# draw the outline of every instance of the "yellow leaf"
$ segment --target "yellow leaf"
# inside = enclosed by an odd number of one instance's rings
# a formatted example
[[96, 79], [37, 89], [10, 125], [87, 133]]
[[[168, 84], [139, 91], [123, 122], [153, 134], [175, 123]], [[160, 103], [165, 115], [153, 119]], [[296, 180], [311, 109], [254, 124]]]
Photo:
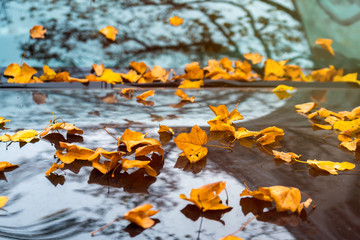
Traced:
[[0, 117], [0, 125], [7, 122], [12, 121], [10, 120], [6, 119], [2, 117]]
[[91, 156], [96, 152], [92, 150], [87, 148], [81, 147], [76, 145], [63, 142], [60, 142], [60, 147], [67, 149], [65, 155], [62, 151], [58, 150], [56, 151], [55, 155], [64, 163], [69, 164], [73, 162], [77, 159], [78, 160], [88, 160], [90, 156]]
[[122, 83], [123, 81], [121, 75], [123, 74], [119, 73], [116, 73], [114, 72], [110, 69], [105, 69], [101, 77], [97, 78], [98, 80], [105, 81], [105, 82], [114, 84], [115, 83]]
[[299, 109], [295, 111], [297, 111], [297, 112], [301, 113], [305, 113], [305, 114], [309, 112], [313, 109], [317, 107], [319, 105], [315, 102], [309, 102], [307, 103], [295, 105], [295, 108]]
[[358, 73], [350, 73], [344, 76], [335, 76], [333, 79], [334, 82], [352, 82], [356, 83], [360, 85], [360, 81], [356, 79], [358, 78], [357, 77]]
[[355, 166], [355, 165], [351, 163], [347, 162], [341, 162], [323, 161], [319, 161], [315, 159], [316, 160], [307, 160], [307, 162], [310, 166], [315, 168], [318, 169], [323, 170], [330, 173], [330, 174], [337, 175], [339, 170], [350, 170], [356, 167]]
[[331, 39], [322, 38], [318, 38], [315, 42], [315, 44], [319, 45], [320, 46], [327, 51], [332, 55], [334, 56], [335, 54], [331, 46], [333, 42], [333, 40]]
[[11, 137], [11, 141], [16, 142], [29, 142], [33, 140], [34, 139], [36, 139], [38, 134], [37, 131], [30, 129], [29, 130], [25, 130], [19, 131], [13, 135]]
[[40, 79], [38, 80], [45, 81], [50, 81], [54, 79], [55, 79], [56, 75], [57, 75], [56, 72], [46, 65], [43, 66], [43, 70], [44, 74], [38, 78]]
[[259, 134], [259, 132], [255, 131], [250, 131], [243, 127], [240, 127], [235, 133], [234, 137], [237, 139], [240, 139], [252, 136], [255, 136]]
[[142, 205], [137, 207], [131, 210], [124, 215], [124, 218], [129, 221], [136, 224], [144, 229], [152, 227], [155, 223], [155, 221], [150, 218], [152, 216], [159, 212], [158, 210], [149, 210], [154, 207], [150, 204], [144, 204]]
[[12, 63], [5, 69], [4, 74], [5, 76], [9, 76], [14, 78], [9, 78], [8, 81], [10, 83], [22, 83], [20, 84], [26, 83], [30, 83], [34, 80], [32, 80], [32, 76], [37, 73], [37, 70], [36, 70], [25, 63], [24, 62], [21, 68], [18, 64]]
[[4, 196], [0, 196], [0, 208], [4, 207], [5, 205], [8, 201], [8, 197]]
[[271, 59], [267, 59], [265, 63], [264, 80], [268, 80], [272, 81], [277, 80], [283, 80], [283, 77], [285, 73], [283, 66], [284, 65], [280, 62], [277, 62]]
[[182, 24], [183, 24], [183, 19], [177, 16], [174, 16], [169, 19], [169, 23], [174, 26], [178, 26]]
[[275, 142], [282, 139], [281, 138], [284, 136], [284, 133], [282, 129], [278, 128], [273, 126], [274, 127], [269, 127], [262, 130], [261, 130], [257, 136], [261, 136], [256, 141], [262, 145], [267, 145]]
[[195, 97], [194, 96], [192, 97], [188, 97], [188, 95], [184, 92], [182, 90], [178, 89], [174, 94], [183, 99], [181, 101], [189, 102], [193, 102], [195, 101]]
[[222, 204], [222, 202], [219, 196], [218, 195], [225, 189], [226, 183], [227, 182], [219, 181], [221, 182], [217, 182], [205, 185], [201, 187], [196, 189], [192, 189], [190, 193], [190, 198], [188, 198], [183, 194], [180, 195], [180, 198], [189, 201], [193, 203], [200, 209], [204, 212], [208, 210], [223, 210], [231, 208], [231, 207]]
[[179, 149], [183, 150], [184, 153], [191, 163], [197, 162], [198, 161], [207, 155], [208, 150], [206, 147], [202, 147], [207, 143], [207, 137], [206, 132], [199, 127], [199, 126], [196, 125], [192, 128], [190, 133], [182, 133], [177, 136], [174, 140], [174, 141]]
[[37, 25], [33, 26], [30, 30], [30, 37], [33, 38], [45, 38], [45, 34], [47, 30], [43, 28], [44, 27], [40, 25]]
[[178, 87], [179, 88], [201, 88], [204, 84], [203, 80], [193, 81], [189, 80], [185, 80], [183, 81], [182, 81]]
[[116, 36], [118, 33], [118, 29], [116, 29], [112, 26], [108, 26], [106, 27], [101, 29], [99, 32], [103, 34], [106, 38], [110, 40], [115, 41]]

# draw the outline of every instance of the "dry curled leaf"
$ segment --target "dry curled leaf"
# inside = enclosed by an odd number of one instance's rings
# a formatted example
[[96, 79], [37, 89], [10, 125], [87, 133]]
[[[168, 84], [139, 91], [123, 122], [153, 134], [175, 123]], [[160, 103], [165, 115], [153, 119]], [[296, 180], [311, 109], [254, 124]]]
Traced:
[[252, 62], [253, 65], [254, 63], [254, 65], [262, 62], [263, 56], [262, 56], [258, 53], [247, 53], [243, 55], [245, 59], [246, 59]]
[[181, 101], [188, 102], [193, 102], [195, 101], [195, 97], [194, 96], [192, 97], [188, 97], [188, 95], [184, 92], [182, 90], [178, 89], [174, 94], [181, 98], [182, 98]]
[[298, 155], [292, 152], [282, 152], [274, 150], [272, 151], [273, 153], [275, 161], [276, 160], [280, 160], [290, 163], [288, 162], [292, 162], [294, 160], [298, 160], [301, 156], [302, 155]]
[[137, 207], [133, 209], [132, 209], [124, 215], [124, 218], [129, 221], [136, 224], [144, 229], [152, 227], [155, 223], [155, 221], [150, 218], [152, 216], [159, 212], [159, 210], [149, 210], [154, 207], [150, 204], [144, 204], [142, 205]]
[[108, 26], [106, 27], [101, 29], [99, 32], [103, 34], [106, 38], [110, 40], [115, 41], [116, 36], [118, 33], [118, 29], [116, 29], [112, 26]]
[[234, 133], [235, 133], [235, 129], [232, 125], [232, 121], [242, 120], [243, 116], [238, 112], [236, 108], [232, 111], [229, 113], [225, 105], [213, 106], [209, 105], [209, 107], [213, 112], [216, 116], [214, 119], [210, 120], [207, 122], [210, 126], [210, 131], [228, 131]]
[[284, 135], [284, 133], [282, 129], [278, 128], [273, 126], [274, 127], [269, 127], [262, 130], [261, 130], [257, 136], [258, 137], [257, 142], [261, 144], [262, 145], [266, 145], [274, 143], [277, 141], [281, 140], [281, 139]]
[[40, 137], [44, 137], [46, 135], [51, 131], [58, 130], [62, 129], [67, 131], [67, 134], [73, 135], [76, 134], [83, 134], [83, 130], [79, 128], [77, 128], [74, 124], [63, 122], [57, 122], [47, 126], [39, 135]]
[[304, 114], [308, 113], [313, 109], [317, 107], [319, 105], [315, 102], [309, 102], [307, 103], [295, 105], [295, 109], [296, 107], [297, 109], [296, 111], [300, 113], [304, 113]]
[[37, 73], [37, 70], [36, 70], [25, 63], [24, 62], [21, 68], [20, 65], [15, 63], [12, 63], [5, 69], [4, 74], [6, 76], [12, 77], [13, 78], [9, 78], [8, 81], [10, 83], [31, 83], [36, 81], [32, 79], [32, 76]]
[[61, 164], [53, 163], [51, 167], [47, 170], [45, 174], [47, 175], [45, 176], [49, 176], [50, 174], [51, 173], [55, 171], [60, 168], [64, 168], [65, 164], [63, 163]]
[[63, 142], [59, 142], [60, 148], [61, 147], [66, 149], [66, 153], [62, 153], [64, 152], [58, 149], [55, 154], [63, 163], [69, 164], [75, 161], [76, 160], [88, 160], [90, 156], [91, 156], [96, 152], [92, 150], [87, 148], [78, 146], [76, 145]]
[[128, 64], [137, 72], [137, 73], [142, 75], [143, 74], [145, 73], [148, 67], [147, 66], [144, 62], [137, 62], [133, 61]]
[[158, 140], [151, 138], [146, 138], [144, 137], [148, 134], [143, 134], [139, 132], [132, 131], [126, 128], [122, 136], [118, 140], [117, 146], [118, 145], [119, 146], [123, 143], [126, 147], [128, 152], [131, 152], [132, 147], [133, 147], [140, 144], [149, 145], [159, 145], [161, 146], [160, 142]]
[[199, 127], [199, 126], [196, 125], [192, 128], [190, 133], [182, 133], [177, 136], [174, 140], [174, 141], [179, 149], [183, 150], [183, 152], [187, 158], [188, 158], [191, 163], [199, 161], [201, 159], [207, 155], [208, 150], [207, 148], [203, 146], [207, 143], [207, 137], [206, 132]]
[[42, 27], [44, 26], [40, 25], [37, 25], [33, 26], [30, 30], [30, 37], [33, 38], [45, 38], [45, 34], [47, 30]]
[[7, 168], [17, 167], [19, 165], [15, 165], [8, 162], [3, 161], [1, 162], [0, 163], [0, 171], [3, 171]]
[[172, 128], [168, 127], [165, 125], [160, 125], [159, 123], [159, 128], [158, 133], [169, 133], [173, 135], [174, 135], [174, 132]]

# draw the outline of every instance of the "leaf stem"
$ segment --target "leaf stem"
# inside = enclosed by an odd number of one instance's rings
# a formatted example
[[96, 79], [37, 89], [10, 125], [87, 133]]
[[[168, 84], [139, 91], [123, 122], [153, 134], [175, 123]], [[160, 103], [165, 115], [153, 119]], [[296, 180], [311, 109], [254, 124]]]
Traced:
[[92, 232], [91, 231], [91, 236], [93, 236], [98, 232], [103, 230], [114, 223], [124, 218], [122, 217], [118, 217], [120, 218], [117, 218], [111, 222], [96, 230]]
[[112, 137], [117, 141], [119, 140], [111, 134], [111, 133], [107, 131], [106, 127], [104, 127], [104, 130]]
[[304, 161], [298, 160], [294, 158], [295, 161], [298, 162], [307, 164], [309, 163]]

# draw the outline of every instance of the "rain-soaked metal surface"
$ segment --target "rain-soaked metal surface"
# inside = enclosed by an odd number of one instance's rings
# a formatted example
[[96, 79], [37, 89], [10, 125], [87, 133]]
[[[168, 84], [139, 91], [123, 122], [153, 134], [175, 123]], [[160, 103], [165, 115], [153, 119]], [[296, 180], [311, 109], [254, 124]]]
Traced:
[[[125, 128], [146, 133], [151, 137], [158, 138], [157, 128], [159, 123], [174, 127], [176, 133], [187, 132], [195, 123], [208, 131], [207, 121], [214, 117], [208, 105], [225, 104], [231, 110], [241, 100], [237, 108], [245, 118], [235, 124], [253, 130], [259, 130], [269, 126], [284, 128], [285, 136], [281, 142], [283, 151], [292, 151], [303, 155], [303, 159], [314, 159], [355, 162], [355, 156], [339, 148], [336, 136], [329, 136], [329, 131], [313, 131], [307, 119], [294, 111], [294, 105], [314, 100], [320, 101], [322, 106], [334, 111], [350, 110], [360, 103], [357, 89], [298, 89], [292, 98], [281, 101], [268, 89], [213, 89], [185, 91], [191, 96], [197, 94], [197, 102], [173, 109], [169, 104], [176, 104], [179, 99], [173, 95], [174, 89], [157, 89], [155, 95], [147, 100], [155, 102], [153, 106], [146, 106], [133, 99], [127, 100], [119, 96], [116, 90], [81, 89], [73, 90], [22, 90], [0, 91], [2, 116], [12, 120], [8, 123], [9, 131], [32, 128], [41, 131], [52, 118], [52, 112], [58, 117], [75, 124], [84, 130], [84, 136], [72, 138], [56, 134], [21, 147], [16, 142], [7, 147], [5, 143], [1, 144], [1, 160], [20, 165], [17, 169], [3, 174], [0, 183], [1, 195], [7, 195], [10, 200], [0, 215], [0, 237], [7, 239], [89, 239], [91, 232], [120, 216], [130, 209], [143, 203], [150, 203], [162, 211], [153, 217], [159, 221], [153, 228], [143, 231], [121, 220], [96, 235], [94, 239], [176, 239], [217, 239], [235, 231], [251, 217], [251, 213], [245, 216], [239, 195], [244, 188], [243, 183], [244, 178], [251, 189], [261, 186], [281, 185], [297, 187], [314, 198], [318, 207], [305, 217], [288, 214], [265, 213], [236, 235], [246, 239], [355, 239], [358, 235], [358, 172], [346, 172], [336, 176], [314, 176], [303, 164], [278, 165], [267, 155], [255, 147], [248, 149], [235, 142], [232, 153], [228, 150], [209, 147], [209, 152], [205, 166], [194, 167], [191, 171], [183, 171], [177, 158], [181, 151], [171, 141], [163, 146], [166, 152], [163, 166], [159, 163], [160, 175], [156, 178], [146, 176], [140, 171], [116, 175], [114, 179], [79, 163], [70, 165], [56, 177], [48, 179], [44, 173], [53, 164], [56, 147], [56, 139], [94, 149], [100, 147], [110, 150], [116, 150], [116, 141], [102, 129], [104, 125], [114, 136], [121, 136]], [[202, 222], [198, 213], [178, 197], [182, 193], [188, 195], [191, 189], [219, 180], [228, 182], [229, 206], [234, 208], [226, 213], [204, 215]], [[105, 103], [100, 99], [107, 94], [115, 94], [118, 101], [113, 104]], [[144, 91], [136, 90], [135, 95]], [[156, 116], [168, 118], [163, 120]]]

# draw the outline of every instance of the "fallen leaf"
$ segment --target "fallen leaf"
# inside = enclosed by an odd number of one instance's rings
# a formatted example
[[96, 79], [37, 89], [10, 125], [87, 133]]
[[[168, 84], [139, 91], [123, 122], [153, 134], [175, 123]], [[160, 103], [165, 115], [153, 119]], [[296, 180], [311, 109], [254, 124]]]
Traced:
[[27, 143], [32, 141], [32, 140], [36, 139], [38, 134], [37, 131], [33, 130], [34, 129], [30, 129], [28, 130], [24, 130], [16, 132], [15, 134], [11, 136], [11, 141], [16, 142], [27, 142]]
[[50, 81], [54, 79], [55, 79], [56, 75], [56, 72], [46, 65], [44, 65], [43, 68], [43, 75], [42, 75], [38, 78], [42, 81]]
[[148, 91], [147, 91], [143, 93], [142, 94], [137, 96], [136, 98], [139, 100], [145, 101], [147, 97], [152, 96], [153, 96], [155, 92], [154, 90], [150, 90]]
[[121, 76], [123, 75], [120, 73], [116, 73], [114, 72], [110, 69], [105, 69], [101, 77], [97, 78], [98, 80], [105, 81], [105, 82], [114, 84], [117, 83], [122, 83], [123, 81]]
[[199, 161], [201, 159], [207, 155], [208, 150], [207, 148], [203, 146], [207, 143], [207, 137], [206, 132], [199, 127], [199, 126], [196, 125], [192, 128], [190, 133], [182, 133], [177, 136], [174, 140], [178, 148], [182, 150], [191, 163]]
[[104, 64], [96, 65], [98, 64], [93, 64], [92, 67], [93, 70], [98, 77], [101, 77], [102, 76], [105, 69], [105, 68]]
[[47, 170], [45, 174], [47, 175], [45, 176], [49, 176], [50, 174], [51, 173], [55, 171], [60, 168], [64, 168], [65, 164], [63, 163], [61, 164], [53, 163], [51, 167]]
[[161, 146], [160, 142], [158, 140], [151, 138], [146, 138], [144, 137], [148, 134], [143, 134], [139, 132], [132, 131], [126, 128], [122, 136], [118, 140], [117, 146], [118, 145], [119, 146], [123, 143], [126, 147], [128, 152], [131, 152], [132, 147], [133, 147], [140, 144], [151, 145], [159, 145]]
[[243, 55], [245, 59], [246, 59], [252, 62], [253, 65], [254, 63], [254, 65], [262, 62], [263, 56], [262, 56], [258, 53], [249, 53], [251, 52], [247, 53]]
[[204, 86], [204, 84], [203, 80], [193, 81], [189, 80], [186, 80], [182, 81], [178, 87], [179, 88], [202, 88], [200, 87]]
[[302, 155], [298, 155], [292, 152], [282, 152], [274, 150], [273, 149], [274, 159], [277, 160], [281, 160], [289, 163], [293, 161], [294, 160], [298, 160], [301, 156]]
[[135, 83], [138, 82], [138, 81], [142, 76], [137, 73], [136, 71], [131, 69], [131, 70], [126, 73], [127, 74], [122, 74], [122, 77], [125, 81], [126, 80], [131, 83]]
[[271, 81], [280, 80], [284, 80], [285, 71], [283, 65], [284, 65], [283, 62], [277, 62], [271, 59], [267, 59], [265, 63], [264, 78], [265, 81]]
[[177, 16], [174, 16], [169, 19], [169, 23], [174, 26], [178, 26], [182, 24], [183, 24], [183, 19]]
[[299, 109], [295, 111], [297, 111], [297, 112], [306, 114], [307, 113], [308, 113], [313, 109], [317, 107], [319, 105], [315, 102], [309, 102], [307, 103], [295, 105], [295, 108]]
[[188, 97], [188, 95], [184, 92], [182, 90], [178, 89], [174, 94], [183, 99], [180, 100], [182, 101], [189, 102], [193, 102], [195, 101], [195, 97], [194, 96], [192, 97]]
[[189, 201], [193, 203], [200, 209], [204, 212], [210, 210], [222, 210], [232, 208], [230, 207], [222, 204], [222, 202], [219, 196], [218, 195], [225, 189], [226, 183], [227, 182], [221, 181], [205, 185], [201, 187], [196, 189], [192, 189], [190, 193], [190, 198], [187, 198], [184, 194], [180, 194], [180, 198]]
[[124, 159], [122, 162], [122, 169], [126, 172], [128, 169], [133, 168], [144, 168], [146, 172], [149, 176], [156, 177], [157, 175], [156, 171], [151, 167], [149, 165], [150, 161], [132, 160]]
[[168, 127], [165, 125], [160, 125], [159, 123], [159, 128], [158, 133], [169, 133], [173, 135], [174, 135], [174, 132], [172, 128]]
[[33, 38], [45, 38], [45, 34], [47, 30], [43, 28], [44, 27], [40, 25], [37, 25], [33, 26], [30, 30], [30, 37]]
[[210, 131], [229, 131], [233, 133], [235, 133], [235, 128], [231, 125], [233, 121], [242, 120], [243, 116], [238, 112], [236, 108], [232, 111], [229, 113], [225, 105], [213, 106], [209, 105], [209, 107], [213, 112], [216, 116], [214, 119], [210, 120], [207, 122], [210, 126]]
[[30, 83], [35, 81], [33, 79], [32, 81], [32, 76], [37, 73], [37, 70], [36, 70], [25, 63], [24, 62], [21, 68], [19, 64], [13, 63], [6, 68], [3, 74], [5, 75], [3, 76], [9, 76], [14, 78], [8, 78], [8, 83]]
[[306, 163], [313, 167], [317, 169], [323, 170], [333, 175], [337, 175], [339, 173], [336, 171], [349, 170], [355, 168], [355, 164], [354, 164], [347, 162], [341, 162], [323, 161], [319, 161], [315, 159], [316, 160], [307, 160]]
[[157, 65], [153, 67], [151, 71], [151, 75], [155, 78], [153, 79], [156, 80], [166, 83], [164, 82], [167, 82], [169, 75], [171, 71], [172, 70], [167, 71], [163, 68], [159, 66], [157, 66]]
[[116, 29], [112, 26], [108, 26], [106, 27], [101, 29], [99, 32], [103, 34], [106, 38], [110, 40], [115, 41], [116, 36], [118, 33], [118, 29]]
[[78, 146], [73, 144], [69, 144], [64, 142], [60, 142], [59, 144], [61, 148], [65, 148], [66, 149], [66, 153], [64, 154], [62, 150], [57, 150], [55, 154], [63, 163], [69, 164], [75, 161], [76, 160], [88, 160], [95, 152], [96, 151], [87, 148]]
[[319, 45], [320, 46], [327, 51], [332, 55], [334, 56], [335, 55], [334, 51], [331, 46], [333, 42], [333, 40], [331, 39], [322, 38], [318, 38], [315, 42], [315, 44]]
[[240, 139], [252, 136], [255, 136], [259, 134], [259, 132], [255, 131], [250, 131], [243, 127], [241, 127], [235, 132], [234, 136], [236, 139]]
[[142, 75], [143, 74], [145, 73], [148, 67], [147, 66], [144, 62], [135, 62], [133, 61], [128, 64], [137, 72], [137, 73]]
[[83, 130], [70, 123], [62, 122], [57, 123], [57, 122], [53, 124], [51, 124], [44, 129], [39, 135], [40, 137], [44, 137], [46, 135], [51, 131], [58, 130], [62, 129], [67, 131], [67, 134], [73, 135], [76, 134], [83, 134]]
[[0, 196], [0, 208], [4, 207], [5, 205], [8, 201], [8, 197], [4, 196]]
[[3, 161], [1, 162], [0, 163], [0, 171], [3, 171], [7, 168], [17, 167], [19, 165], [15, 165], [8, 162]]
[[10, 121], [12, 121], [4, 118], [4, 117], [0, 117], [0, 125]]
[[159, 212], [159, 210], [149, 210], [154, 207], [150, 204], [144, 204], [142, 205], [137, 207], [131, 210], [124, 215], [124, 218], [129, 221], [136, 224], [144, 229], [152, 227], [155, 223], [155, 221], [150, 218], [152, 216]]
[[358, 73], [350, 73], [343, 76], [340, 76], [338, 75], [333, 78], [333, 81], [336, 82], [349, 82], [358, 83], [356, 84], [360, 85], [360, 81], [358, 80], [357, 79]]
[[257, 142], [264, 146], [264, 145], [268, 145], [280, 140], [284, 135], [284, 133], [282, 129], [278, 128], [273, 126], [274, 127], [269, 127], [262, 130], [261, 130], [257, 136], [258, 137], [259, 137], [256, 142]]

